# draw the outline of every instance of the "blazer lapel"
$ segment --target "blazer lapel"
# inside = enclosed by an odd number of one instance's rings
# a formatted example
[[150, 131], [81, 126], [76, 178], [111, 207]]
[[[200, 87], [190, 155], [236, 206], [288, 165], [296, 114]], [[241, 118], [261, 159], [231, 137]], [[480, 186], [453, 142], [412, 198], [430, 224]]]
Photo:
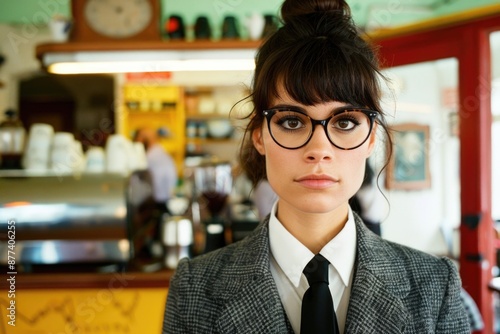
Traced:
[[253, 234], [243, 241], [242, 247], [236, 249], [232, 256], [232, 261], [235, 265], [234, 270], [230, 269], [223, 274], [217, 285], [213, 288], [214, 293], [213, 298], [222, 304], [222, 312], [216, 322], [217, 332], [230, 333], [282, 333], [293, 332], [285, 313], [274, 280], [270, 271], [268, 228], [268, 221], [264, 220], [256, 229]]
[[288, 321], [272, 279], [264, 278], [260, 278], [255, 281], [250, 281], [246, 283], [246, 287], [242, 289], [240, 293], [236, 295], [225, 303], [223, 311], [217, 323], [218, 331], [224, 333], [284, 333], [291, 332]]
[[358, 251], [356, 261], [356, 270], [353, 281], [346, 322], [346, 333], [402, 333], [409, 317], [408, 311], [401, 300], [409, 294], [409, 284], [405, 268], [400, 259], [390, 252], [383, 242], [376, 236], [370, 233], [364, 226], [360, 219], [356, 216]]
[[408, 317], [408, 313], [400, 298], [394, 295], [386, 288], [385, 284], [371, 274], [358, 272], [356, 280], [352, 287], [346, 323], [346, 333], [403, 333]]

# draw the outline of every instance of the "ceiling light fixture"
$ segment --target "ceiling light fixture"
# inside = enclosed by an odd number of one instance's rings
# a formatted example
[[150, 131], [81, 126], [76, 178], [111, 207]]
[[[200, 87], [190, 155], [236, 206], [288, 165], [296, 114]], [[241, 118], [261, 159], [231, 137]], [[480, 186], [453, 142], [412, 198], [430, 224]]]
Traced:
[[212, 50], [145, 50], [133, 51], [129, 50], [121, 51], [87, 51], [65, 52], [45, 52], [41, 58], [43, 66], [51, 73], [62, 74], [118, 73], [138, 72], [215, 71], [226, 71], [253, 70], [255, 66], [255, 49], [216, 49]]

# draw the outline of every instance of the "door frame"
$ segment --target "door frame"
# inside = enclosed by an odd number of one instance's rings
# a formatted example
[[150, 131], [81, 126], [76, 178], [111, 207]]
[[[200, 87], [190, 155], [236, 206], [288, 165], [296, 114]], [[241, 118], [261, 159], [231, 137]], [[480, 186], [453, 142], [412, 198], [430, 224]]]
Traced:
[[428, 21], [400, 29], [369, 35], [372, 42], [380, 47], [378, 51], [382, 67], [386, 68], [436, 60], [447, 58], [457, 58], [459, 66], [458, 70], [460, 160], [461, 213], [460, 232], [460, 273], [463, 286], [476, 302], [484, 320], [485, 329], [475, 333], [493, 333], [494, 316], [492, 291], [488, 287], [492, 277], [492, 270], [496, 263], [496, 255], [494, 227], [492, 219], [491, 186], [491, 72], [490, 33], [500, 30], [500, 5], [495, 5], [463, 14]]

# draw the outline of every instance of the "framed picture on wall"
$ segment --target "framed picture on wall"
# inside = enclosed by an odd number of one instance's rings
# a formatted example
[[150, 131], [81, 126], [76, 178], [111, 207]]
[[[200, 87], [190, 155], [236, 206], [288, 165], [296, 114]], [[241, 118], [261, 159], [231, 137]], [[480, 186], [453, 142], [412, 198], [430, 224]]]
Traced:
[[387, 189], [412, 190], [417, 190], [430, 188], [431, 184], [431, 180], [429, 168], [429, 126], [412, 123], [400, 124], [394, 126], [393, 146], [393, 153], [387, 169], [386, 185]]

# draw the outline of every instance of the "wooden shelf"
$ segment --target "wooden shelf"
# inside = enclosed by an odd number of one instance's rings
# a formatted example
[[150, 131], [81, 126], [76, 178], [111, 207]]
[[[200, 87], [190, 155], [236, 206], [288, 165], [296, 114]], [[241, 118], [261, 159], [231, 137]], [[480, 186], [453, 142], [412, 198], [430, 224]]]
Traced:
[[165, 269], [161, 271], [153, 273], [132, 272], [120, 273], [25, 273], [17, 276], [17, 285], [22, 289], [69, 289], [98, 288], [105, 288], [109, 286], [110, 282], [118, 279], [125, 280], [127, 284], [123, 287], [130, 288], [154, 288], [159, 287], [164, 288], [168, 288], [170, 278], [173, 274], [173, 270]]
[[217, 113], [211, 113], [209, 114], [188, 114], [185, 118], [189, 121], [205, 121], [217, 119], [231, 120], [230, 116], [228, 115], [221, 114]]
[[193, 137], [187, 137], [186, 140], [187, 144], [196, 144], [200, 145], [209, 144], [219, 144], [236, 143], [239, 141], [238, 140], [232, 137], [219, 138], [209, 137], [205, 138]]
[[178, 111], [174, 108], [164, 108], [157, 110], [153, 109], [141, 110], [131, 109], [127, 108], [128, 115], [132, 116], [143, 117], [155, 117], [158, 115], [172, 113], [174, 113]]
[[196, 41], [178, 41], [160, 40], [158, 41], [127, 41], [105, 42], [79, 42], [57, 43], [48, 43], [37, 45], [36, 50], [36, 55], [38, 59], [42, 59], [45, 53], [65, 53], [91, 51], [100, 51], [104, 52], [113, 51], [123, 51], [127, 50], [134, 51], [149, 51], [188, 50], [220, 50], [243, 49], [257, 49], [260, 45], [262, 41], [240, 40], [228, 40], [208, 41], [204, 40]]

